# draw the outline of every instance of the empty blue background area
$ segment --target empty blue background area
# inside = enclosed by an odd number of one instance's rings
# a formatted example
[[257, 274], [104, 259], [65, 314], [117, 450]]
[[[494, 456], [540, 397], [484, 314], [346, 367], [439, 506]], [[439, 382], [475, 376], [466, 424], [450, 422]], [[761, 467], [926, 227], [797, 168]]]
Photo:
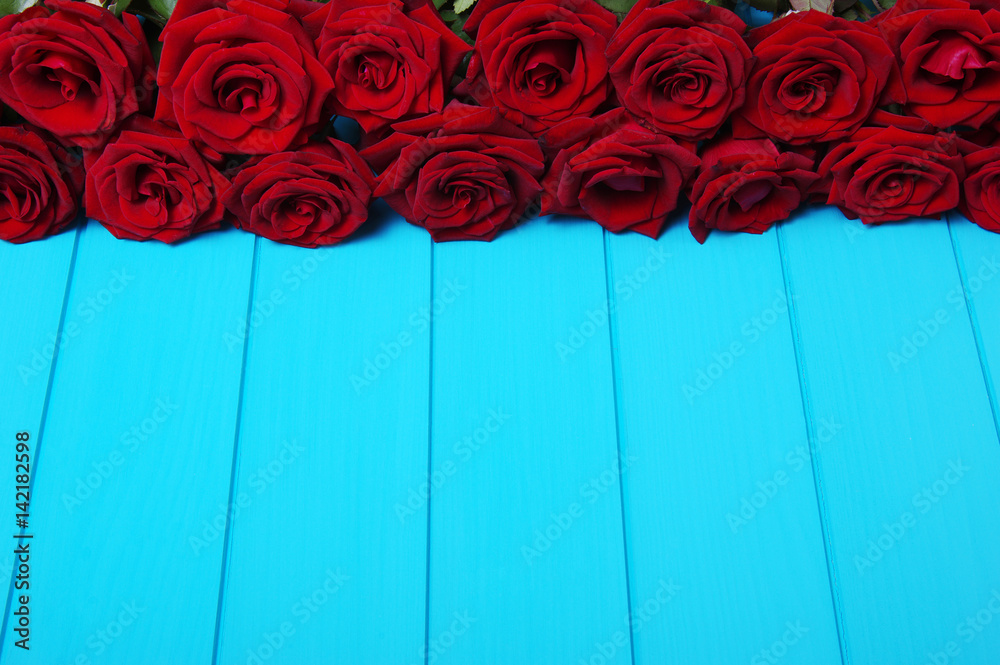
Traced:
[[[638, 665], [995, 665], [1000, 662], [1000, 444], [997, 433], [997, 370], [1000, 366], [1000, 239], [958, 216], [868, 228], [825, 206], [808, 209], [761, 236], [713, 234], [703, 247], [693, 240], [680, 213], [660, 239], [604, 233], [597, 224], [564, 218], [534, 219], [488, 243], [439, 243], [379, 206], [360, 236], [332, 249], [300, 250], [229, 229], [174, 246], [119, 241], [94, 222], [30, 246], [1, 245], [0, 432], [10, 459], [0, 466], [0, 523], [15, 528], [14, 433], [31, 434], [30, 652], [17, 648], [9, 593], [0, 664], [91, 665], [453, 664]], [[0, 563], [5, 584], [17, 573], [10, 536]]]

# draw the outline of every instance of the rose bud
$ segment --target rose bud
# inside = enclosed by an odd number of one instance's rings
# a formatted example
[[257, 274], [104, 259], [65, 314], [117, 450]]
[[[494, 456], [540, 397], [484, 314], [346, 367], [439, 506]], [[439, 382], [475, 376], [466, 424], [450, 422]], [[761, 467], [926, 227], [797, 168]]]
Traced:
[[829, 183], [828, 204], [839, 206], [846, 216], [853, 219], [859, 218], [866, 224], [877, 224], [915, 217], [937, 216], [954, 208], [959, 204], [961, 182], [965, 176], [965, 167], [959, 150], [957, 137], [953, 134], [914, 131], [894, 127], [865, 127], [831, 149], [819, 165], [818, 174]]
[[79, 157], [61, 147], [52, 136], [42, 130], [25, 125], [14, 127], [0, 127], [0, 188], [5, 194], [0, 200], [0, 239], [15, 243], [25, 243], [58, 233], [76, 220], [84, 183], [83, 165]]
[[1000, 145], [981, 149], [976, 149], [963, 156], [967, 175], [963, 183], [963, 194], [959, 207], [960, 213], [981, 227], [992, 232], [1000, 233]]
[[66, 0], [48, 0], [45, 4], [30, 7], [21, 13], [0, 18], [0, 99], [29, 122], [49, 131], [65, 143], [86, 148], [96, 148], [102, 145], [124, 119], [132, 114], [152, 107], [155, 74], [152, 57], [139, 21], [134, 15], [124, 14], [120, 20], [107, 10], [89, 3]]
[[761, 234], [777, 222], [787, 219], [808, 197], [809, 188], [820, 178], [814, 171], [814, 159], [797, 152], [783, 152], [769, 139], [741, 140], [723, 136], [705, 147], [702, 152], [702, 167], [693, 185], [691, 193], [692, 206], [689, 216], [689, 229], [699, 243], [704, 243], [711, 229]]
[[707, 5], [700, 0], [676, 0], [660, 5], [658, 0], [641, 0], [629, 12], [609, 44], [610, 75], [623, 106], [665, 134], [695, 140], [711, 138], [734, 110], [744, 104], [745, 84], [754, 59], [742, 36], [746, 26], [734, 13], [724, 8]]
[[160, 89], [155, 119], [177, 125], [185, 136], [196, 140], [221, 153], [264, 154], [279, 152], [303, 143], [328, 120], [323, 107], [334, 84], [329, 74], [316, 57], [314, 44], [293, 12], [295, 2], [286, 7], [281, 0], [266, 4], [247, 0], [229, 0], [224, 6], [207, 4], [199, 0], [180, 0], [160, 37], [163, 44], [157, 79]]
[[85, 199], [87, 215], [101, 223], [117, 238], [135, 240], [155, 240], [172, 243], [220, 226], [224, 215], [221, 197], [229, 189], [229, 183], [210, 162], [222, 158], [219, 154], [198, 146], [175, 129], [142, 116], [133, 116], [124, 124], [120, 133], [107, 144], [103, 151], [93, 151], [86, 155], [87, 182]]
[[233, 180], [233, 185], [225, 199], [226, 208], [234, 215], [237, 227], [278, 242], [305, 247], [315, 247], [339, 243], [353, 233], [367, 220], [374, 179], [370, 167], [350, 145], [333, 139], [308, 144], [295, 151], [257, 157], [246, 163]]
[[898, 58], [908, 99], [907, 110], [942, 129], [960, 126], [977, 129], [995, 119], [1000, 111], [1000, 15], [994, 2], [968, 2], [964, 0], [899, 0], [893, 8], [877, 17], [875, 21]]
[[751, 31], [749, 38], [757, 60], [747, 85], [747, 104], [733, 116], [733, 133], [738, 138], [753, 138], [767, 136], [777, 141], [800, 145], [836, 140], [849, 135], [862, 126], [877, 106], [905, 100], [894, 55], [877, 30], [860, 22], [847, 20], [811, 10], [791, 13], [770, 24]]
[[319, 35], [316, 41], [319, 58], [331, 74], [337, 92], [329, 98], [333, 112], [355, 119], [366, 132], [379, 132], [390, 124], [408, 117], [442, 110], [456, 69], [471, 48], [447, 26], [429, 0], [332, 0], [306, 19], [306, 27]]
[[590, 218], [612, 232], [634, 231], [655, 238], [660, 235], [670, 213], [677, 208], [679, 197], [698, 167], [699, 161], [692, 144], [681, 145], [666, 135], [643, 126], [623, 108], [595, 118], [579, 118], [564, 122], [543, 134], [542, 141], [551, 157], [551, 165], [543, 181], [542, 213], [546, 214], [559, 213]]
[[515, 225], [541, 191], [538, 181], [544, 171], [543, 155], [537, 141], [522, 129], [503, 118], [497, 109], [480, 108], [452, 102], [440, 113], [392, 125], [395, 133], [361, 153], [378, 169], [384, 169], [376, 182], [375, 195], [384, 198], [391, 207], [408, 221], [429, 231], [434, 241], [469, 240], [492, 240], [498, 233]]
[[479, 0], [465, 24], [464, 30], [476, 40], [465, 83], [456, 90], [457, 95], [469, 95], [484, 106], [494, 105], [502, 109], [510, 120], [533, 133], [571, 117], [592, 115], [608, 98], [611, 88], [605, 51], [617, 24], [616, 16], [593, 0], [574, 0], [567, 2], [548, 0]]

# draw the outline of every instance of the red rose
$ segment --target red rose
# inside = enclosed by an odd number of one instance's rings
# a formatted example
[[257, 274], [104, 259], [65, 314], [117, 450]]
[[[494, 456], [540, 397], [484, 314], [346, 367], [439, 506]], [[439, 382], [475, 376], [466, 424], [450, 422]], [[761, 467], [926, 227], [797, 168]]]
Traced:
[[479, 0], [464, 27], [465, 31], [477, 40], [464, 85], [457, 90], [458, 94], [470, 94], [483, 106], [497, 105], [514, 122], [534, 132], [574, 116], [590, 115], [607, 100], [610, 88], [605, 50], [617, 24], [616, 16], [592, 0], [570, 0], [563, 2], [548, 0]]
[[375, 132], [398, 120], [418, 114], [441, 111], [454, 74], [470, 47], [444, 24], [433, 4], [427, 0], [333, 0], [306, 20], [307, 28], [319, 34], [316, 43], [320, 59], [332, 75], [336, 92], [330, 99], [335, 113], [356, 119], [367, 132]]
[[794, 152], [781, 152], [772, 141], [765, 139], [742, 140], [726, 137], [717, 140], [705, 147], [702, 153], [702, 169], [694, 183], [691, 194], [692, 206], [689, 216], [689, 229], [699, 243], [704, 243], [711, 229], [761, 234], [777, 222], [788, 218], [808, 197], [808, 190], [819, 177], [813, 170], [815, 162], [810, 157]]
[[29, 242], [61, 232], [76, 219], [83, 187], [84, 174], [80, 160], [57, 144], [53, 137], [43, 131], [27, 126], [0, 127], [0, 192], [0, 239], [15, 243]]
[[661, 233], [669, 214], [676, 209], [679, 197], [700, 162], [690, 147], [681, 146], [668, 136], [645, 127], [622, 108], [595, 118], [578, 118], [561, 123], [544, 134], [542, 140], [553, 159], [543, 182], [542, 214], [558, 213], [590, 218], [612, 232], [619, 233], [630, 230], [655, 238]]
[[830, 189], [827, 203], [839, 206], [849, 218], [861, 218], [865, 224], [876, 224], [914, 217], [935, 216], [957, 207], [960, 197], [960, 182], [965, 176], [965, 168], [955, 135], [917, 132], [895, 127], [866, 127], [830, 150], [820, 164], [819, 175], [829, 179]]
[[963, 195], [959, 208], [963, 215], [986, 230], [1000, 233], [1000, 147], [989, 147], [965, 155], [964, 159], [967, 176], [963, 184]]
[[903, 103], [904, 96], [894, 55], [876, 29], [856, 21], [850, 21], [812, 10], [789, 14], [771, 24], [752, 30], [749, 39], [757, 60], [747, 86], [747, 105], [733, 117], [733, 132], [739, 139], [767, 136], [777, 140], [798, 145], [839, 139], [849, 135], [862, 126], [877, 106], [891, 102]]
[[513, 226], [541, 191], [538, 181], [544, 171], [543, 155], [537, 141], [521, 129], [504, 119], [496, 109], [486, 109], [453, 102], [441, 113], [393, 125], [395, 133], [361, 153], [378, 168], [387, 167], [377, 179], [375, 195], [384, 198], [391, 207], [410, 222], [428, 230], [435, 241], [460, 240], [492, 240], [500, 231]]
[[659, 0], [641, 0], [629, 12], [609, 44], [610, 75], [623, 106], [664, 133], [695, 140], [712, 137], [732, 112], [744, 103], [744, 85], [754, 58], [741, 36], [747, 26], [733, 13], [725, 9], [708, 5], [700, 0], [675, 0], [659, 6]]
[[158, 240], [171, 243], [220, 226], [225, 212], [221, 200], [230, 184], [207, 159], [220, 160], [220, 155], [197, 145], [175, 129], [141, 116], [133, 116], [124, 124], [120, 133], [102, 150], [86, 154], [87, 183], [85, 201], [88, 216], [99, 221], [117, 238], [136, 240]]
[[325, 142], [310, 143], [294, 151], [252, 158], [234, 178], [233, 185], [225, 199], [226, 208], [235, 216], [237, 227], [278, 242], [305, 247], [336, 244], [352, 234], [368, 217], [368, 207], [371, 201], [374, 178], [368, 165], [349, 144], [329, 139]]
[[0, 18], [0, 99], [31, 123], [47, 130], [67, 143], [88, 148], [99, 147], [126, 117], [138, 111], [151, 108], [155, 76], [152, 57], [140, 24], [135, 16], [125, 13], [120, 21], [109, 11], [91, 4], [66, 0], [50, 0], [43, 6], [33, 6], [20, 13]]
[[987, 3], [970, 3], [963, 0], [900, 0], [893, 8], [875, 20], [891, 46], [898, 55], [908, 99], [908, 110], [939, 128], [947, 128], [958, 125], [979, 128], [1000, 114], [1000, 14], [994, 6], [987, 11]]
[[155, 119], [177, 125], [185, 136], [197, 140], [222, 153], [265, 154], [282, 151], [306, 141], [327, 119], [322, 109], [334, 82], [315, 56], [313, 42], [291, 11], [294, 7], [280, 0], [229, 0], [224, 7], [204, 6], [201, 0], [180, 0], [161, 36], [163, 47], [157, 81], [161, 85]]

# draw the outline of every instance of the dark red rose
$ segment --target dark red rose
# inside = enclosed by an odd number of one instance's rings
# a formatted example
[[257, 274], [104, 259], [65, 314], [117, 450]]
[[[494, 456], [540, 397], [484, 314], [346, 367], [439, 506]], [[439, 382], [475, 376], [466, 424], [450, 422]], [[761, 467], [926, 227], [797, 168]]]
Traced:
[[44, 6], [39, 5], [0, 19], [0, 99], [31, 123], [47, 130], [66, 143], [87, 148], [100, 147], [125, 118], [138, 111], [152, 108], [155, 75], [151, 53], [139, 22], [135, 16], [125, 13], [120, 20], [103, 8], [86, 3], [67, 0], [48, 0]]
[[171, 243], [220, 226], [225, 214], [221, 199], [229, 187], [229, 183], [210, 162], [220, 160], [221, 156], [183, 136], [175, 129], [142, 116], [133, 116], [124, 124], [120, 133], [101, 151], [93, 151], [86, 154], [87, 183], [85, 199], [87, 215], [99, 221], [117, 238], [135, 240], [156, 240]]
[[443, 112], [393, 125], [395, 133], [361, 153], [378, 169], [386, 167], [377, 180], [375, 195], [384, 198], [391, 207], [410, 222], [428, 230], [435, 241], [461, 240], [492, 240], [500, 231], [512, 227], [536, 198], [541, 190], [538, 180], [544, 172], [544, 160], [538, 142], [526, 132], [503, 118], [495, 107], [488, 109], [451, 102]]
[[224, 8], [194, 0], [180, 0], [161, 36], [163, 47], [157, 80], [160, 87], [155, 119], [177, 125], [185, 136], [197, 140], [222, 153], [271, 154], [303, 143], [327, 120], [323, 108], [333, 84], [329, 74], [316, 57], [313, 43], [292, 10], [299, 6], [279, 0], [229, 0]]
[[907, 94], [909, 111], [942, 129], [960, 125], [977, 129], [994, 119], [1000, 112], [1000, 12], [993, 3], [958, 0], [899, 0], [894, 8], [876, 18], [877, 24], [898, 57]]
[[332, 76], [336, 89], [331, 101], [333, 112], [356, 119], [366, 132], [377, 132], [393, 122], [415, 115], [441, 111], [454, 74], [470, 47], [443, 22], [433, 4], [428, 0], [333, 0], [306, 20], [307, 28], [319, 35], [316, 43], [320, 59]]
[[911, 217], [937, 216], [956, 207], [960, 198], [960, 184], [966, 173], [956, 136], [952, 134], [918, 132], [894, 127], [865, 127], [831, 149], [820, 164], [818, 173], [829, 182], [830, 189], [827, 204], [838, 205], [847, 216], [871, 224], [902, 220]]
[[747, 85], [747, 104], [733, 118], [733, 131], [737, 138], [771, 137], [776, 140], [798, 145], [835, 140], [848, 136], [861, 127], [878, 105], [905, 100], [894, 55], [877, 30], [860, 22], [846, 20], [812, 10], [789, 14], [773, 23], [751, 31], [749, 39], [757, 60]]
[[700, 0], [677, 0], [660, 5], [658, 0], [640, 0], [627, 15], [608, 46], [611, 78], [623, 106], [664, 133], [695, 140], [712, 137], [733, 111], [744, 103], [745, 83], [754, 59], [742, 36], [747, 26], [733, 13], [723, 8], [708, 5]]
[[246, 164], [233, 180], [233, 185], [225, 199], [225, 206], [234, 215], [237, 227], [278, 242], [305, 247], [339, 244], [367, 220], [374, 180], [370, 167], [349, 144], [332, 139], [322, 142], [310, 143], [292, 152], [256, 157]]
[[468, 94], [485, 106], [495, 105], [502, 109], [509, 119], [533, 133], [571, 117], [592, 115], [607, 99], [611, 88], [605, 49], [617, 25], [616, 16], [592, 0], [479, 0], [464, 27], [465, 31], [477, 40], [464, 85], [457, 90], [458, 94]]
[[689, 217], [689, 229], [699, 243], [704, 243], [711, 229], [761, 234], [777, 222], [788, 218], [808, 197], [808, 190], [820, 178], [814, 171], [814, 159], [796, 152], [783, 152], [769, 139], [741, 140], [723, 136], [702, 150], [702, 168], [693, 185], [691, 194], [692, 206]]
[[676, 209], [679, 196], [698, 167], [699, 160], [693, 151], [693, 145], [682, 146], [666, 135], [645, 127], [622, 108], [595, 118], [578, 118], [563, 122], [541, 136], [547, 152], [552, 155], [551, 165], [543, 181], [542, 214], [558, 213], [590, 218], [612, 232], [634, 231], [655, 238], [660, 235], [670, 213]]
[[963, 195], [959, 208], [963, 215], [983, 228], [990, 231], [1000, 233], [1000, 147], [990, 147], [972, 152], [963, 157], [967, 174], [963, 184]]
[[25, 243], [55, 234], [63, 230], [76, 219], [84, 182], [82, 162], [77, 156], [66, 151], [47, 132], [26, 125], [15, 127], [0, 127], [0, 204], [0, 239], [15, 243]]

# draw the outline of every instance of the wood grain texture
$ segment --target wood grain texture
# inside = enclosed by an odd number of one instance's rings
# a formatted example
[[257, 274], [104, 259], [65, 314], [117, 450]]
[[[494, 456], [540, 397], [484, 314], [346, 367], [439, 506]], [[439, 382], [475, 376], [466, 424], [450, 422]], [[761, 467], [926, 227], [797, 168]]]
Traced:
[[379, 207], [373, 231], [335, 248], [308, 250], [262, 241], [254, 297], [259, 317], [251, 328], [234, 494], [242, 508], [233, 521], [220, 627], [218, 663], [406, 663], [417, 658], [425, 633], [426, 514], [401, 515], [410, 489], [420, 486], [427, 474], [429, 367], [430, 238], [396, 217], [386, 224], [386, 208]]
[[609, 236], [610, 290], [614, 298], [623, 450], [635, 461], [625, 480], [636, 664], [701, 663], [764, 663], [780, 657], [781, 662], [817, 665], [841, 663], [838, 637], [788, 315], [787, 300], [774, 231], [758, 238], [715, 233], [704, 246], [697, 245], [680, 217], [657, 242], [637, 235]]
[[[441, 300], [449, 286], [460, 293], [434, 321], [433, 339], [431, 467], [438, 481], [431, 492], [428, 663], [585, 663], [598, 645], [621, 628], [627, 605], [614, 404], [601, 228], [590, 224], [544, 218], [532, 221], [488, 244], [457, 243], [434, 246], [434, 288]], [[628, 636], [605, 656], [605, 662], [630, 663]]]
[[[32, 500], [33, 652], [25, 654], [4, 634], [0, 662], [265, 664], [314, 662], [459, 663], [742, 663], [991, 665], [1000, 649], [1000, 463], [995, 386], [1000, 359], [1000, 238], [960, 218], [866, 228], [831, 209], [813, 208], [764, 236], [715, 234], [699, 247], [678, 219], [658, 242], [634, 235], [604, 236], [596, 224], [538, 219], [489, 243], [431, 244], [426, 235], [380, 207], [361, 237], [325, 252], [274, 245], [231, 229], [172, 247], [117, 241], [95, 223], [74, 233], [26, 246], [0, 245], [3, 436], [41, 428], [52, 353], [46, 351], [62, 320], [63, 345], [54, 366]], [[13, 499], [13, 474], [0, 470], [0, 492]], [[12, 499], [0, 514], [13, 527]]]
[[780, 230], [786, 273], [794, 295], [793, 312], [811, 439], [820, 436], [821, 419], [834, 412], [841, 427], [834, 444], [825, 447], [817, 460], [826, 503], [835, 584], [840, 601], [848, 662], [855, 664], [949, 662], [961, 655], [964, 663], [991, 663], [1000, 651], [1000, 634], [995, 625], [966, 641], [964, 619], [986, 610], [1000, 584], [996, 553], [1000, 545], [999, 485], [1000, 449], [947, 226], [941, 221], [919, 221], [870, 228], [846, 219], [835, 209], [813, 208]]
[[952, 306], [961, 295], [965, 299], [983, 371], [983, 377], [989, 393], [995, 421], [1000, 421], [1000, 405], [996, 391], [1000, 380], [1000, 234], [988, 233], [958, 213], [949, 214], [949, 229], [960, 275], [960, 289], [949, 292]]
[[32, 503], [31, 586], [32, 639], [30, 652], [14, 647], [10, 627], [3, 637], [3, 663], [147, 662], [151, 653], [165, 662], [207, 663], [211, 655], [222, 547], [220, 538], [196, 553], [188, 542], [203, 520], [211, 520], [226, 500], [234, 433], [241, 355], [227, 353], [222, 336], [244, 318], [247, 304], [253, 237], [236, 233], [210, 235], [177, 246], [119, 241], [93, 221], [82, 231], [64, 329], [76, 324], [78, 332], [58, 355]]
[[[4, 323], [0, 328], [0, 392], [3, 396], [4, 407], [0, 409], [0, 436], [8, 437], [11, 465], [14, 461], [16, 432], [29, 433], [29, 484], [37, 469], [38, 441], [50, 388], [52, 363], [62, 347], [68, 346], [74, 338], [61, 329], [63, 307], [70, 281], [79, 230], [75, 229], [43, 241], [20, 245], [0, 243], [0, 272], [3, 286], [0, 290], [0, 312], [4, 312]], [[0, 510], [0, 522], [16, 534], [15, 514], [20, 512], [15, 506], [17, 480], [13, 466], [8, 473], [0, 474], [0, 491], [5, 499]], [[15, 562], [13, 554], [5, 551], [0, 557], [0, 575], [6, 601]], [[73, 334], [79, 330], [71, 326]]]

